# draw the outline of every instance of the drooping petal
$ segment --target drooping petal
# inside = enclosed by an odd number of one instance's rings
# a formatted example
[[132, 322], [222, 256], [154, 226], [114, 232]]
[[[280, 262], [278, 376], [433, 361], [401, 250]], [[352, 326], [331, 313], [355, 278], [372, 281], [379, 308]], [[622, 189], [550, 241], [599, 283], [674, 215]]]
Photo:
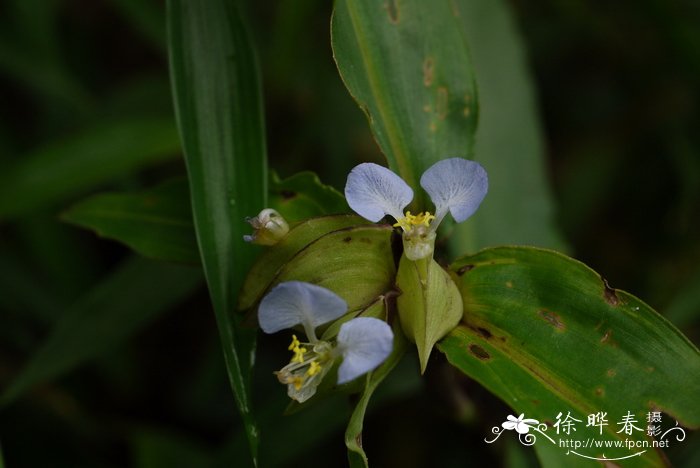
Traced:
[[359, 317], [342, 324], [337, 338], [338, 348], [342, 353], [343, 359], [338, 371], [338, 384], [346, 383], [376, 368], [390, 355], [393, 345], [393, 333], [390, 326], [384, 321], [369, 317]]
[[315, 339], [313, 332], [314, 328], [337, 318], [341, 316], [347, 312], [347, 305], [345, 301], [333, 292], [325, 288], [308, 283], [297, 281], [290, 281], [278, 285], [269, 292], [261, 301], [258, 312], [259, 323], [264, 332], [272, 333], [301, 324], [304, 326], [307, 336], [311, 339]]
[[350, 207], [361, 216], [370, 221], [377, 222], [386, 215], [390, 215], [398, 220], [404, 217], [403, 210], [413, 199], [413, 190], [397, 175], [385, 167], [372, 163], [362, 163], [352, 169], [348, 176], [345, 188], [345, 196]]
[[461, 158], [450, 158], [438, 162], [426, 170], [419, 181], [421, 185], [429, 195], [436, 207], [436, 218], [432, 225], [437, 226], [449, 209], [456, 222], [462, 222], [469, 218], [477, 209], [483, 200], [488, 190], [488, 179], [486, 171], [479, 163]]

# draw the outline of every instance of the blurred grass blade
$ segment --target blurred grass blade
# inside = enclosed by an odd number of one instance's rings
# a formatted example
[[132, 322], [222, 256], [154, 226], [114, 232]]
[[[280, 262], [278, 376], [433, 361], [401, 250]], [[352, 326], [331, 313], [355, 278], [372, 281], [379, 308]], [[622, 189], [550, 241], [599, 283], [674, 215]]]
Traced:
[[166, 37], [165, 24], [162, 12], [162, 7], [152, 2], [146, 2], [138, 0], [110, 0], [114, 7], [120, 10], [123, 15], [128, 19], [132, 26], [136, 29], [160, 51], [164, 51], [166, 47]]
[[95, 231], [101, 236], [122, 242], [138, 253], [150, 258], [178, 262], [196, 264], [200, 262], [193, 222], [187, 180], [179, 179], [166, 182], [152, 189], [136, 193], [110, 193], [96, 195], [80, 202], [61, 215], [61, 219]]
[[251, 44], [235, 3], [227, 0], [169, 0], [167, 14], [170, 67], [176, 114], [188, 170], [194, 219], [201, 256], [216, 316], [230, 381], [247, 433], [253, 458], [257, 459], [258, 435], [251, 409], [250, 377], [256, 330], [242, 329], [233, 314], [237, 295], [247, 271], [252, 264], [257, 249], [241, 240], [250, 228], [244, 221], [245, 216], [255, 216], [266, 205], [266, 154], [261, 92], [257, 64]]
[[545, 166], [544, 146], [535, 90], [526, 61], [525, 51], [507, 2], [503, 0], [454, 0], [460, 11], [459, 18], [463, 25], [468, 39], [479, 90], [479, 125], [476, 133], [475, 156], [489, 172], [489, 193], [472, 221], [458, 225], [456, 231], [450, 240], [450, 247], [456, 256], [488, 246], [517, 243], [560, 249], [565, 247], [554, 222], [554, 209]]
[[0, 403], [7, 404], [34, 385], [57, 377], [98, 356], [132, 336], [150, 323], [158, 316], [181, 302], [194, 292], [201, 283], [202, 275], [199, 269], [172, 265], [138, 258], [134, 258], [125, 262], [118, 270], [79, 300], [60, 317], [47, 340], [3, 394]]
[[[93, 230], [103, 237], [121, 242], [140, 254], [150, 258], [192, 264], [201, 263], [197, 244], [191, 210], [189, 187], [186, 179], [168, 181], [150, 189], [133, 193], [107, 193], [95, 195], [76, 204], [61, 215], [62, 220]], [[316, 175], [310, 172], [301, 172], [281, 181], [274, 173], [271, 178], [269, 206], [277, 210], [291, 223], [319, 216], [348, 212], [348, 207], [343, 196], [332, 187], [322, 184]], [[253, 228], [246, 227], [248, 232]]]
[[473, 73], [461, 22], [452, 2], [448, 0], [429, 2], [422, 0], [390, 0], [383, 2], [372, 0], [337, 0], [333, 14], [331, 38], [335, 60], [345, 85], [368, 117], [373, 133], [389, 164], [416, 192], [415, 209], [419, 211], [430, 208], [418, 189], [420, 176], [432, 164], [447, 157], [473, 157], [472, 149], [477, 120], [476, 90]]
[[179, 146], [176, 130], [171, 119], [140, 119], [96, 126], [79, 135], [43, 147], [19, 159], [16, 163], [0, 170], [0, 219], [15, 216], [42, 208], [53, 207], [72, 197], [116, 179], [128, 173], [178, 156]]
[[[457, 260], [451, 267], [463, 297], [465, 312], [462, 324], [443, 340], [439, 347], [451, 363], [498, 396], [516, 411], [534, 419], [554, 421], [559, 411], [570, 411], [578, 419], [586, 420], [586, 415], [606, 411], [611, 421], [601, 437], [617, 441], [623, 438], [612, 421], [619, 420], [630, 410], [638, 421], [645, 421], [648, 411], [663, 411], [687, 427], [700, 427], [700, 354], [693, 344], [666, 320], [641, 301], [630, 294], [610, 288], [599, 275], [581, 263], [556, 252], [526, 247], [499, 247]], [[561, 463], [566, 450], [551, 447], [547, 441], [536, 445], [541, 461], [552, 460], [551, 467]], [[649, 466], [662, 465], [659, 453], [650, 451], [639, 459]], [[644, 432], [628, 437], [646, 441]], [[609, 457], [614, 456], [614, 449], [604, 452]]]

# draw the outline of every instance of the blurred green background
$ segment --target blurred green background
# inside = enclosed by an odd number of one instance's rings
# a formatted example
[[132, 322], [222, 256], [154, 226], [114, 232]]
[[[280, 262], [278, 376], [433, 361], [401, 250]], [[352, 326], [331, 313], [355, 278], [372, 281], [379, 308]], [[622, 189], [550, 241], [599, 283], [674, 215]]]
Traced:
[[[39, 349], [55, 357], [51, 373], [0, 409], [0, 444], [7, 467], [247, 466], [247, 448], [225, 373], [215, 322], [201, 275], [196, 269], [137, 259], [127, 248], [60, 221], [60, 213], [89, 194], [142, 189], [185, 172], [174, 122], [168, 76], [164, 4], [154, 0], [3, 0], [0, 4], [0, 385], [5, 390]], [[581, 0], [514, 0], [509, 3], [528, 55], [540, 109], [558, 223], [573, 255], [604, 275], [614, 287], [631, 291], [668, 317], [697, 344], [700, 340], [700, 6], [695, 1], [631, 0], [588, 2]], [[347, 172], [358, 162], [382, 160], [364, 117], [343, 86], [333, 63], [329, 40], [330, 2], [319, 0], [284, 0], [244, 5], [257, 47], [263, 77], [270, 165], [283, 177], [305, 169], [316, 171], [324, 181], [342, 190]], [[490, 447], [482, 440], [509, 410], [480, 388], [437, 361], [423, 381], [418, 378], [413, 355], [388, 380], [371, 404], [363, 442], [375, 466], [466, 466], [476, 458], [514, 467], [533, 463], [533, 454], [514, 445]], [[352, 406], [342, 398], [332, 399], [299, 415], [281, 418], [287, 397], [270, 373], [284, 361], [285, 337], [261, 337], [254, 395], [263, 432], [261, 460], [265, 466], [337, 466], [346, 462], [342, 433]], [[698, 435], [666, 452], [680, 466], [693, 466], [700, 457]], [[80, 329], [111, 330], [110, 339], [84, 340]], [[95, 310], [112, 307], [113, 321], [90, 321]], [[48, 339], [58, 333], [73, 346], [57, 347]]]

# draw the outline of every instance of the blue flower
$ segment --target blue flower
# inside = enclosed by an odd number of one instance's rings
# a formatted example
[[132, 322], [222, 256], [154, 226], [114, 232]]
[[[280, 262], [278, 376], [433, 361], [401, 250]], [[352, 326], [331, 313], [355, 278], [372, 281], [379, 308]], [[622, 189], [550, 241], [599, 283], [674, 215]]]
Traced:
[[347, 312], [347, 305], [344, 300], [328, 289], [305, 282], [292, 281], [279, 284], [261, 300], [258, 313], [259, 323], [264, 332], [271, 333], [301, 325], [305, 332], [308, 341], [302, 342], [294, 334], [289, 349], [293, 354], [291, 362], [276, 373], [280, 382], [287, 385], [289, 397], [301, 403], [312, 397], [322, 380], [338, 359], [342, 359], [338, 372], [338, 384], [346, 383], [376, 368], [390, 355], [393, 344], [393, 333], [388, 324], [381, 320], [369, 317], [354, 318], [342, 324], [334, 343], [317, 339], [315, 331], [316, 327], [339, 318]]
[[407, 257], [411, 260], [417, 260], [431, 256], [434, 249], [435, 233], [440, 223], [449, 211], [457, 223], [466, 221], [475, 212], [483, 200], [488, 190], [488, 177], [483, 167], [476, 162], [460, 158], [450, 158], [438, 162], [426, 170], [420, 180], [420, 184], [430, 197], [435, 206], [435, 213], [426, 212], [415, 215], [408, 211], [404, 214], [404, 209], [413, 200], [413, 190], [397, 175], [388, 169], [373, 163], [364, 163], [355, 167], [348, 176], [345, 191], [345, 195], [349, 205], [356, 213], [372, 222], [377, 222], [387, 215], [392, 216], [396, 221], [395, 227], [401, 227], [403, 231], [404, 249]]

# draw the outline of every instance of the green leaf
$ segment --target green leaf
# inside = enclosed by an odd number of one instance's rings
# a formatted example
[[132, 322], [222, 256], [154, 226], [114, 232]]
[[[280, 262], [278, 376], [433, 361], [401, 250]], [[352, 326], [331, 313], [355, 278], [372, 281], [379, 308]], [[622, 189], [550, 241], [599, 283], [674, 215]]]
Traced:
[[408, 345], [397, 320], [393, 324], [394, 340], [394, 346], [391, 354], [383, 364], [365, 377], [365, 385], [362, 394], [353, 411], [345, 433], [345, 443], [348, 449], [348, 460], [351, 468], [368, 468], [369, 465], [367, 456], [362, 446], [362, 433], [365, 414], [371, 397], [374, 392], [387, 375], [394, 369], [406, 352]]
[[425, 196], [418, 190], [420, 175], [432, 164], [446, 157], [471, 157], [477, 120], [476, 90], [473, 73], [460, 18], [453, 2], [446, 0], [427, 2], [423, 0], [389, 0], [383, 3], [372, 0], [339, 0], [335, 4], [331, 27], [334, 57], [345, 85], [366, 114], [375, 137], [389, 164], [417, 193], [412, 207], [416, 212], [428, 209]]
[[281, 181], [275, 173], [272, 172], [269, 201], [270, 207], [275, 209], [290, 223], [318, 216], [345, 213], [350, 211], [343, 195], [330, 186], [322, 184], [317, 175], [311, 172], [303, 171]]
[[101, 236], [122, 242], [141, 255], [151, 258], [184, 263], [199, 263], [199, 256], [192, 217], [187, 181], [183, 179], [179, 179], [166, 182], [154, 188], [136, 193], [110, 193], [96, 195], [80, 202], [62, 214], [61, 219], [95, 231]]
[[235, 3], [224, 0], [200, 1], [169, 0], [167, 12], [170, 68], [177, 121], [188, 170], [195, 227], [202, 261], [216, 317], [231, 386], [246, 429], [253, 460], [257, 460], [258, 432], [253, 418], [249, 385], [256, 330], [242, 329], [233, 312], [238, 292], [258, 250], [243, 242], [243, 235], [250, 229], [244, 221], [246, 216], [253, 216], [266, 206], [267, 171], [263, 111], [258, 69], [253, 49]]
[[96, 127], [76, 136], [43, 147], [23, 157], [15, 164], [4, 168], [0, 173], [0, 218], [12, 217], [42, 208], [55, 206], [72, 197], [116, 179], [127, 173], [171, 159], [180, 152], [176, 130], [171, 119], [145, 119], [120, 122]]
[[171, 265], [139, 258], [135, 258], [124, 263], [118, 270], [79, 300], [60, 317], [46, 342], [36, 352], [22, 371], [5, 391], [0, 400], [1, 404], [7, 404], [36, 384], [53, 379], [102, 354], [140, 331], [160, 315], [184, 300], [201, 285], [202, 277], [200, 269]]
[[545, 152], [536, 93], [527, 62], [526, 51], [507, 2], [503, 0], [454, 0], [469, 44], [479, 91], [479, 120], [474, 151], [475, 157], [487, 170], [489, 177], [489, 192], [473, 219], [459, 225], [450, 240], [450, 249], [456, 256], [488, 246], [508, 244], [526, 244], [558, 249], [564, 248], [564, 243], [555, 224], [553, 203], [545, 165]]
[[[641, 301], [627, 293], [610, 288], [599, 275], [581, 263], [556, 252], [526, 247], [501, 247], [486, 250], [458, 260], [451, 268], [463, 298], [465, 311], [462, 324], [438, 345], [450, 362], [498, 396], [518, 413], [525, 413], [526, 417], [553, 422], [559, 411], [568, 412], [585, 422], [587, 415], [602, 411], [609, 413], [610, 425], [603, 431], [603, 437], [620, 440], [616, 423], [630, 410], [638, 421], [646, 421], [647, 411], [663, 411], [687, 427], [700, 427], [700, 406], [696, 400], [700, 390], [700, 354], [695, 346], [666, 320]], [[560, 460], [565, 452], [544, 440], [536, 444], [541, 460]], [[655, 466], [661, 464], [659, 454], [650, 450], [634, 462]], [[600, 457], [602, 448], [588, 454]], [[620, 452], [605, 450], [608, 458]]]

